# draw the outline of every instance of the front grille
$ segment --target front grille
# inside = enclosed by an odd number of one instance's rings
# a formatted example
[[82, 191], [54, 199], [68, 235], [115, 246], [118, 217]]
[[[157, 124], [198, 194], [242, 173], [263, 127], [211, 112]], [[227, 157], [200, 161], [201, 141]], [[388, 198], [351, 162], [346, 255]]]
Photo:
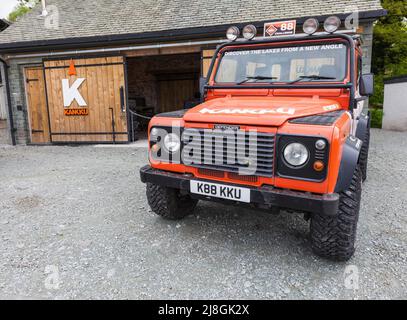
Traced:
[[224, 178], [224, 172], [216, 170], [210, 169], [199, 168], [198, 171], [199, 174], [213, 177]]
[[241, 175], [234, 173], [228, 173], [228, 178], [232, 179], [233, 180], [237, 180], [245, 182], [257, 183], [258, 181], [258, 177], [256, 176], [245, 175]]
[[[182, 139], [184, 147], [183, 154], [184, 164], [203, 169], [208, 169], [250, 176], [260, 176], [269, 177], [273, 176], [274, 160], [275, 134], [256, 132], [255, 137], [248, 132], [229, 130], [223, 131], [219, 130], [199, 129], [194, 129], [188, 128], [184, 130]], [[257, 145], [253, 142], [256, 141]]]

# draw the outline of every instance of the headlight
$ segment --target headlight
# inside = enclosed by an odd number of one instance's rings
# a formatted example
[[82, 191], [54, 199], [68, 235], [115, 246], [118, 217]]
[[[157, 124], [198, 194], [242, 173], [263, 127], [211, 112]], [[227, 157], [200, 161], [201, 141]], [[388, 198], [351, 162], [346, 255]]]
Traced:
[[151, 137], [155, 137], [158, 136], [159, 132], [160, 131], [156, 128], [153, 128], [150, 133]]
[[319, 24], [318, 20], [314, 18], [310, 18], [305, 21], [303, 25], [303, 30], [305, 33], [310, 35], [315, 33], [318, 30]]
[[179, 136], [173, 133], [169, 133], [171, 134], [167, 134], [164, 139], [164, 148], [167, 152], [171, 153], [175, 153], [180, 150], [181, 144]]
[[303, 144], [299, 143], [289, 143], [285, 148], [283, 152], [284, 158], [286, 162], [290, 165], [294, 167], [298, 167], [302, 166], [307, 163], [307, 162], [309, 158], [309, 152], [308, 150]]

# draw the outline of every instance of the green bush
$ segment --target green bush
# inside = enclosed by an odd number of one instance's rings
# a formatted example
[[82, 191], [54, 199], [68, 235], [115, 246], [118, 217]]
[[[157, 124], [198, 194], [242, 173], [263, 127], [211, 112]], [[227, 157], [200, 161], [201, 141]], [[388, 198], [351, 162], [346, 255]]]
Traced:
[[375, 75], [374, 88], [374, 95], [369, 99], [370, 107], [374, 109], [383, 107], [384, 95], [384, 76], [381, 74], [377, 74], [379, 75]]
[[40, 0], [18, 0], [16, 5], [14, 9], [9, 15], [7, 18], [10, 22], [15, 22], [21, 17], [30, 11], [39, 1]]
[[371, 127], [374, 128], [382, 128], [383, 112], [383, 110], [381, 109], [373, 108], [375, 109], [370, 109], [371, 117]]

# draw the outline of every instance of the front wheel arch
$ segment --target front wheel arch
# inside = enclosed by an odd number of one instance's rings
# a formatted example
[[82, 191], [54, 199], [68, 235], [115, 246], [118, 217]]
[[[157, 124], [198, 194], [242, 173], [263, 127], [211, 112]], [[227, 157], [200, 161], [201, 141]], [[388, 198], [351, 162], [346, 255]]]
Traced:
[[365, 141], [366, 135], [370, 127], [370, 112], [368, 115], [362, 114], [359, 117], [358, 126], [357, 124], [356, 132], [355, 136], [359, 139], [363, 141]]
[[349, 136], [345, 143], [343, 147], [342, 157], [339, 171], [337, 183], [335, 188], [335, 192], [338, 193], [342, 192], [348, 189], [352, 182], [352, 178], [356, 169], [358, 165], [361, 151], [363, 143], [363, 141], [358, 138], [354, 136]]

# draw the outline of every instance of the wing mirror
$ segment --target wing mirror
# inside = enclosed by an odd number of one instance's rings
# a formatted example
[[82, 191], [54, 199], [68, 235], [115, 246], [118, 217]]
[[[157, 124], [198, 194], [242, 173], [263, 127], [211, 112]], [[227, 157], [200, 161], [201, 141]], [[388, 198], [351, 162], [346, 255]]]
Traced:
[[203, 101], [205, 94], [205, 86], [207, 82], [207, 78], [205, 77], [200, 77], [199, 81], [200, 97]]
[[374, 74], [370, 73], [371, 74], [365, 74], [361, 75], [359, 87], [360, 95], [365, 96], [369, 96], [373, 95], [374, 91]]

